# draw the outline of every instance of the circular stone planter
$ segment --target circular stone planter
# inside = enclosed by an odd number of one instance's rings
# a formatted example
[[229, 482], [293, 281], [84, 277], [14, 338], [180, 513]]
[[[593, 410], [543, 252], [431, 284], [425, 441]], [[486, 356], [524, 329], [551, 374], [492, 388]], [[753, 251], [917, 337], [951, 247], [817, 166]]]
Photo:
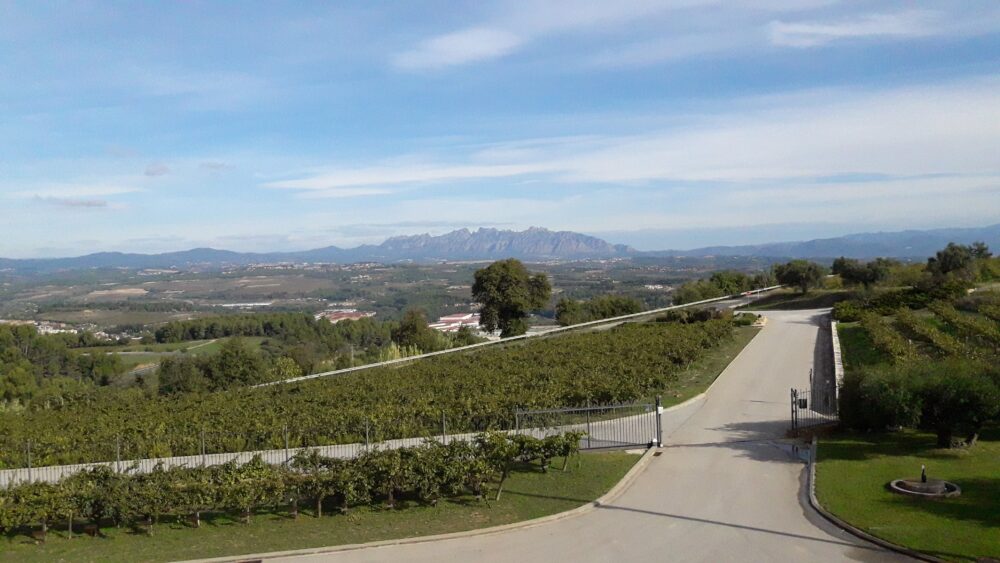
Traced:
[[901, 479], [891, 481], [887, 486], [894, 492], [906, 495], [925, 498], [947, 498], [956, 497], [961, 494], [961, 490], [959, 486], [953, 483], [936, 479], [929, 479], [925, 482], [918, 479], [913, 480]]

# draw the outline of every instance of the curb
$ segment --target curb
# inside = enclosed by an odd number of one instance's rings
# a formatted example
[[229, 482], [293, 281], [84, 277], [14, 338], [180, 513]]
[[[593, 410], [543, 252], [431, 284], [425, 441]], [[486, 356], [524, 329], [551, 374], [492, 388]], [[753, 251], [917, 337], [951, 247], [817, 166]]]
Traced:
[[183, 563], [223, 563], [247, 561], [256, 561], [280, 557], [325, 554], [399, 545], [416, 544], [494, 534], [509, 531], [529, 528], [583, 515], [612, 502], [626, 490], [651, 461], [654, 454], [660, 448], [648, 448], [619, 482], [606, 493], [597, 499], [576, 508], [562, 512], [528, 520], [486, 528], [426, 536], [386, 540], [364, 543], [302, 549], [191, 560], [187, 560]]
[[813, 436], [810, 450], [808, 470], [808, 481], [807, 485], [809, 505], [821, 516], [839, 528], [859, 538], [884, 548], [913, 558], [917, 560], [935, 563], [946, 563], [947, 560], [913, 550], [887, 541], [870, 534], [848, 523], [826, 510], [819, 502], [815, 494], [815, 470], [817, 450], [817, 437]]

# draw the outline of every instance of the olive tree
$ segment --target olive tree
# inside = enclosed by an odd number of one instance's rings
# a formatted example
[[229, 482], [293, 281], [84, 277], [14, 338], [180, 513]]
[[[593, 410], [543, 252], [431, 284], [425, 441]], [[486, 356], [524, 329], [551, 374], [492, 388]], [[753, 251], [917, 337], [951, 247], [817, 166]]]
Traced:
[[508, 259], [495, 262], [488, 266], [475, 272], [472, 292], [474, 300], [481, 304], [480, 315], [480, 325], [490, 332], [500, 329], [502, 338], [526, 333], [527, 325], [525, 320], [531, 311], [545, 307], [551, 295], [551, 286], [545, 273], [531, 274], [521, 261], [514, 259]]

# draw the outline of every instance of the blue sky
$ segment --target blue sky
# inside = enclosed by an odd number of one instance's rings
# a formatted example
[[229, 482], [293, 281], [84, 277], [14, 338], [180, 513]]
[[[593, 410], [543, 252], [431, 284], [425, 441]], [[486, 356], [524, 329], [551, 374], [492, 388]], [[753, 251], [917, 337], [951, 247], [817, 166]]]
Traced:
[[998, 2], [654, 1], [314, 3], [304, 2], [0, 2], [0, 257], [73, 255], [103, 250], [153, 252], [201, 246], [266, 251], [379, 242], [387, 236], [485, 226], [519, 229], [535, 225], [590, 233], [648, 249], [810, 238], [860, 231], [1000, 223], [1000, 6]]

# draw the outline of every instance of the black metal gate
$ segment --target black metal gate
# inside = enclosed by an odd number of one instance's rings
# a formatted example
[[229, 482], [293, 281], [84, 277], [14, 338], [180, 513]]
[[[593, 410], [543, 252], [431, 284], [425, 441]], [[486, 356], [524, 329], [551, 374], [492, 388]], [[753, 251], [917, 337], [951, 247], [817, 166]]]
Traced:
[[572, 430], [584, 432], [580, 447], [587, 450], [656, 446], [662, 444], [662, 408], [658, 396], [655, 403], [640, 403], [605, 405], [537, 410], [519, 410], [515, 412], [516, 432], [541, 437]]
[[838, 422], [837, 407], [832, 404], [827, 393], [814, 394], [811, 390], [800, 390], [792, 388], [790, 393], [791, 411], [791, 435], [798, 435], [801, 429], [808, 427]]

